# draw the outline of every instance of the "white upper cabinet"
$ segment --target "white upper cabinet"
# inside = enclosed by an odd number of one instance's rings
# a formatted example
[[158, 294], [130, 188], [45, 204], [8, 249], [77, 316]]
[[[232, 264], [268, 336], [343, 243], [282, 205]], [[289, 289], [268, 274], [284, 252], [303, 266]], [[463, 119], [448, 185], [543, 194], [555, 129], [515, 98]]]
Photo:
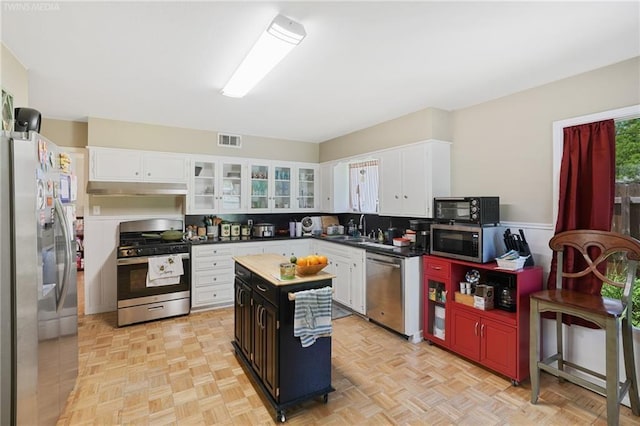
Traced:
[[141, 181], [143, 176], [142, 171], [142, 152], [138, 151], [101, 148], [88, 147], [90, 160], [89, 169], [89, 180], [130, 181]]
[[97, 147], [88, 147], [90, 160], [89, 167], [89, 180], [98, 181], [112, 181], [135, 182], [143, 181], [152, 182], [187, 182], [188, 176], [188, 161], [185, 155], [168, 153]]
[[191, 160], [191, 170], [187, 214], [200, 214], [241, 212], [245, 207], [244, 199], [245, 185], [244, 175], [246, 168], [243, 160], [227, 159], [220, 159], [200, 156]]
[[320, 211], [327, 213], [334, 213], [333, 202], [333, 195], [334, 167], [334, 163], [325, 163], [320, 166]]
[[241, 212], [246, 210], [246, 202], [245, 200], [246, 186], [245, 176], [246, 172], [246, 164], [242, 161], [236, 159], [220, 160], [219, 167], [219, 179], [220, 185], [219, 212], [224, 212], [228, 213]]
[[217, 200], [218, 196], [217, 173], [219, 164], [215, 161], [197, 160], [191, 160], [191, 174], [189, 184], [187, 214], [205, 214], [217, 211], [218, 204]]
[[299, 165], [295, 167], [296, 182], [296, 196], [294, 208], [298, 211], [317, 211], [319, 204], [319, 167], [315, 165]]
[[179, 154], [145, 152], [142, 157], [143, 161], [143, 180], [157, 182], [187, 182], [188, 178], [188, 162], [187, 157]]
[[266, 212], [289, 211], [293, 203], [293, 186], [292, 181], [294, 177], [293, 167], [289, 165], [277, 164], [266, 161], [264, 162], [250, 162], [248, 168], [249, 172], [249, 211], [254, 212]]
[[325, 213], [341, 213], [349, 211], [349, 190], [348, 161], [336, 162], [324, 163], [320, 165], [320, 193], [319, 210]]
[[381, 215], [432, 217], [432, 211], [433, 197], [450, 195], [450, 143], [439, 141], [429, 141], [386, 151], [380, 152], [380, 174], [379, 199]]

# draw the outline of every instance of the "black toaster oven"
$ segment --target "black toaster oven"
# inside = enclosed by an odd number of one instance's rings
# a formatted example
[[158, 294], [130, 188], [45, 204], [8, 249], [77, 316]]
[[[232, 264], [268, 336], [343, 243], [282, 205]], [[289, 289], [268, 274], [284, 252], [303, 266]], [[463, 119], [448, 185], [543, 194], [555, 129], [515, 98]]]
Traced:
[[435, 220], [440, 223], [454, 223], [482, 225], [496, 225], [500, 223], [499, 197], [495, 196], [474, 196], [472, 197], [435, 197], [433, 202], [434, 206], [433, 211]]

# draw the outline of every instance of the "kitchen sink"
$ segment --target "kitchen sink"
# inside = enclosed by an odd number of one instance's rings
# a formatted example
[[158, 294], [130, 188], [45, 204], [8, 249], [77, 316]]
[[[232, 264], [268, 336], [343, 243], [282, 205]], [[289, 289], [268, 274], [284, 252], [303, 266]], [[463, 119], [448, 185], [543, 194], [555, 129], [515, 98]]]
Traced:
[[346, 235], [334, 235], [332, 236], [327, 236], [326, 239], [331, 240], [343, 241], [354, 242], [358, 242], [358, 243], [370, 241], [368, 238], [362, 237], [357, 237]]
[[359, 242], [358, 246], [359, 245], [378, 248], [383, 249], [389, 249], [393, 250], [395, 247], [391, 245], [380, 243], [364, 240], [366, 241]]

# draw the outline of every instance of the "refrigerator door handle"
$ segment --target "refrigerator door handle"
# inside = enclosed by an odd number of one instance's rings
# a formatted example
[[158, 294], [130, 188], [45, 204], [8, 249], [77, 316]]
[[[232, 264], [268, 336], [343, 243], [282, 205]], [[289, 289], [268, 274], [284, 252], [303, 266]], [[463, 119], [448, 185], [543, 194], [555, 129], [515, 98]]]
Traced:
[[72, 258], [72, 252], [70, 232], [68, 228], [68, 222], [64, 210], [60, 201], [56, 198], [54, 202], [54, 209], [57, 216], [57, 220], [61, 223], [63, 236], [65, 243], [65, 265], [62, 283], [61, 294], [57, 304], [56, 311], [58, 313], [60, 312], [65, 302], [68, 290], [71, 272]]

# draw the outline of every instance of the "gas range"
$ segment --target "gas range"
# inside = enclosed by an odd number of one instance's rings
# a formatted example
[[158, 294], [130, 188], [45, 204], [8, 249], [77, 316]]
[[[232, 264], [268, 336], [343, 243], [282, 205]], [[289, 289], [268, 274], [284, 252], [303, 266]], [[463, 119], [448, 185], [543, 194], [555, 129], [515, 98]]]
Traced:
[[[179, 238], [183, 229], [183, 221], [168, 219], [150, 219], [125, 222], [119, 224], [119, 246], [117, 252], [117, 292], [118, 326], [186, 314], [190, 313], [190, 290], [191, 286], [189, 244], [182, 240], [162, 240], [162, 232], [176, 230]], [[165, 265], [169, 267], [169, 275], [158, 277], [157, 270], [164, 271]], [[169, 256], [177, 254], [177, 259]], [[181, 261], [182, 267], [177, 266]], [[167, 255], [166, 259], [161, 255]]]
[[118, 247], [117, 258], [126, 258], [152, 256], [187, 253], [189, 252], [189, 244], [183, 241], [169, 242], [162, 242], [146, 240], [142, 241], [134, 239], [123, 239], [121, 235], [120, 245]]
[[189, 249], [187, 243], [177, 243], [173, 244], [170, 244], [159, 246], [131, 247], [128, 246], [118, 247], [118, 258], [142, 257], [149, 256], [154, 256], [158, 255], [188, 253]]
[[119, 229], [119, 244], [117, 254], [117, 259], [140, 257], [188, 253], [189, 249], [188, 243], [182, 240], [170, 241], [166, 241], [161, 238], [161, 234], [165, 231], [172, 230], [182, 230], [183, 222], [178, 220], [156, 219], [146, 220], [126, 222], [121, 223]]

